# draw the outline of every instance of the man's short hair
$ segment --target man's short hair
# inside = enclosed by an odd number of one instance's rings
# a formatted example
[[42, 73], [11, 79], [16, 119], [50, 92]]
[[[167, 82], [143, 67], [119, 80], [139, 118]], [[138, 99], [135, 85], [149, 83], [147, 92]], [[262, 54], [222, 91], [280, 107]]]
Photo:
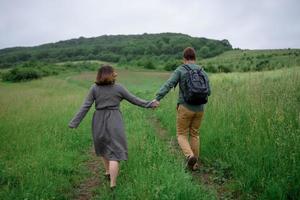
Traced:
[[196, 60], [196, 53], [194, 49], [195, 48], [189, 47], [188, 47], [184, 49], [183, 56], [186, 60]]

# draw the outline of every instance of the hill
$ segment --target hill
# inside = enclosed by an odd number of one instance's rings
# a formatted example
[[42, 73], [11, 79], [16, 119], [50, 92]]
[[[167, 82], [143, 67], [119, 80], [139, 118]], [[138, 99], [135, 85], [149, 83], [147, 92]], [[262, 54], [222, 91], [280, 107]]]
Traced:
[[33, 47], [22, 47], [8, 48], [0, 50], [0, 68], [8, 68], [27, 61], [58, 62], [84, 60], [99, 60], [124, 64], [143, 66], [147, 68], [153, 68], [154, 65], [161, 65], [175, 59], [181, 59], [183, 50], [185, 47], [192, 46], [196, 49], [199, 58], [207, 58], [216, 56], [233, 48], [227, 40], [222, 40], [222, 41], [204, 38], [192, 37], [188, 35], [177, 33], [171, 33], [149, 34], [144, 34], [140, 35], [107, 35], [91, 38], [79, 37], [81, 38], [56, 42]]
[[215, 73], [216, 72], [231, 72], [236, 71], [240, 72], [253, 71], [261, 71], [300, 66], [300, 49], [278, 49], [274, 50], [235, 50], [227, 51], [215, 57], [206, 59], [200, 60], [200, 63], [205, 67], [206, 71]]

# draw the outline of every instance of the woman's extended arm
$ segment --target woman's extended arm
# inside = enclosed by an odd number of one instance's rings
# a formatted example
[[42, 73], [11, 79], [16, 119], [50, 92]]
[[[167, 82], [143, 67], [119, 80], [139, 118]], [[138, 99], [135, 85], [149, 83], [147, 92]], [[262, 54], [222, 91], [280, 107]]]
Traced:
[[120, 92], [123, 98], [124, 99], [125, 99], [131, 103], [138, 106], [146, 108], [150, 108], [154, 107], [152, 105], [152, 101], [147, 101], [139, 98], [130, 93], [127, 89], [121, 86], [120, 87]]
[[93, 91], [94, 87], [92, 86], [87, 96], [80, 109], [72, 120], [70, 121], [69, 126], [70, 128], [74, 128], [78, 127], [78, 126], [89, 110], [93, 103], [95, 99], [94, 98], [94, 93]]

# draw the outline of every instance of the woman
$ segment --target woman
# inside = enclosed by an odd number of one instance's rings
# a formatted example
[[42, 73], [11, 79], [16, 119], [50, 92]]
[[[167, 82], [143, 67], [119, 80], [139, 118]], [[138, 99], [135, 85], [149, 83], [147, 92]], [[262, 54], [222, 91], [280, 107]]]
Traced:
[[95, 151], [97, 156], [101, 156], [103, 161], [106, 172], [106, 177], [110, 179], [110, 185], [111, 189], [115, 189], [119, 166], [119, 161], [128, 159], [127, 150], [127, 143], [121, 113], [119, 109], [120, 102], [124, 99], [135, 105], [147, 108], [154, 108], [158, 106], [158, 103], [151, 101], [151, 102], [140, 99], [134, 96], [130, 93], [122, 86], [118, 84], [115, 84], [117, 74], [110, 65], [103, 65], [98, 71], [95, 84], [91, 88], [86, 98], [79, 111], [71, 121], [69, 124], [69, 128], [76, 128], [80, 123], [94, 102], [95, 100], [95, 106], [96, 110], [94, 113], [92, 121], [92, 129]]

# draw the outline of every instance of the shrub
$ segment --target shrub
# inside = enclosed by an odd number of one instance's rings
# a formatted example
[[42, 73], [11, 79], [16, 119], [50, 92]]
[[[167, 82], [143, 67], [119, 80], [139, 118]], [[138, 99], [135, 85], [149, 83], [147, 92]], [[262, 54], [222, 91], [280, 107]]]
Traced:
[[5, 81], [17, 82], [21, 81], [25, 81], [29, 80], [36, 79], [46, 76], [57, 75], [64, 72], [76, 72], [90, 70], [88, 71], [93, 71], [97, 69], [99, 65], [96, 63], [87, 62], [69, 63], [61, 64], [57, 65], [39, 62], [34, 62], [30, 61], [19, 65], [9, 71], [2, 74], [2, 80]]
[[251, 67], [249, 65], [245, 65], [247, 66], [242, 67], [242, 71], [244, 72], [248, 72], [251, 71]]
[[219, 65], [218, 67], [218, 71], [221, 72], [223, 72], [228, 73], [232, 71], [232, 68], [229, 66], [223, 65]]
[[149, 69], [155, 69], [155, 67], [152, 61], [148, 60], [147, 60], [144, 65], [144, 68]]
[[104, 53], [99, 55], [98, 54], [98, 58], [101, 60], [109, 62], [118, 62], [120, 57], [117, 55], [113, 53], [107, 52]]
[[127, 62], [128, 62], [126, 57], [125, 56], [121, 56], [118, 62], [118, 64], [127, 64]]
[[[45, 66], [45, 67], [36, 68], [38, 69], [42, 76], [59, 75], [57, 74], [59, 74], [58, 71], [50, 67]], [[63, 68], [62, 69], [63, 71]]]
[[208, 66], [204, 66], [205, 71], [208, 72], [213, 73], [217, 73], [218, 72], [218, 68], [216, 66], [209, 63], [209, 64], [206, 65]]
[[171, 61], [167, 62], [167, 63], [164, 68], [164, 70], [169, 71], [173, 71], [182, 63], [178, 60], [174, 60], [176, 61]]
[[5, 81], [10, 81], [15, 82], [26, 81], [34, 79], [38, 79], [38, 78], [42, 77], [42, 73], [40, 73], [37, 69], [33, 68], [25, 67], [27, 68], [17, 67], [19, 68], [15, 68], [7, 72], [2, 75], [2, 79]]
[[267, 69], [268, 69], [270, 62], [269, 64], [269, 60], [264, 60], [260, 61], [260, 62], [256, 64], [255, 70], [257, 71], [261, 71]]

